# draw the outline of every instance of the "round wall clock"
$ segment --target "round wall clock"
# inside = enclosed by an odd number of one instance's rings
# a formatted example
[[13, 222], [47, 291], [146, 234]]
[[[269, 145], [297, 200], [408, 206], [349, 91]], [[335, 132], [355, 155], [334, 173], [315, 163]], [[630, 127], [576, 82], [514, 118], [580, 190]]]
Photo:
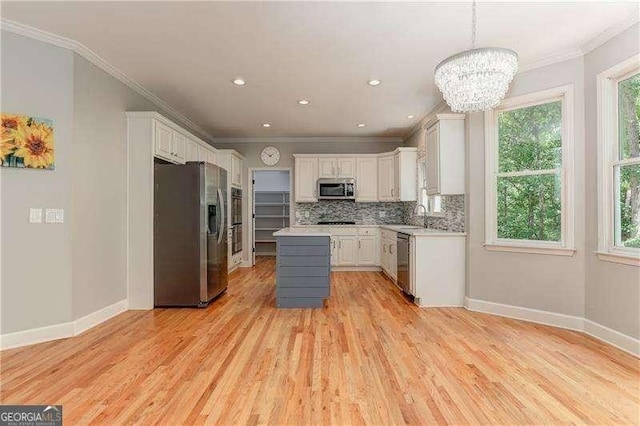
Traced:
[[280, 159], [280, 152], [276, 147], [270, 146], [264, 148], [261, 153], [261, 159], [264, 164], [270, 166], [276, 165]]

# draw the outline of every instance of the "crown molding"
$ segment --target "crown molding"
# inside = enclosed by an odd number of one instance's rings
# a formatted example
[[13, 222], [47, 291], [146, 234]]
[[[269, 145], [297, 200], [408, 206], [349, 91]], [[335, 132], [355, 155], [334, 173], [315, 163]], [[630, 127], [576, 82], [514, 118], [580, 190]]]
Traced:
[[614, 25], [592, 38], [579, 47], [583, 54], [587, 54], [610, 40], [621, 33], [625, 31], [635, 24], [640, 22], [640, 16], [637, 12], [629, 15], [628, 17]]
[[558, 52], [540, 57], [532, 61], [527, 62], [519, 66], [518, 74], [524, 73], [536, 69], [577, 58], [582, 56], [585, 54], [578, 47]]
[[121, 82], [163, 110], [170, 114], [192, 130], [209, 139], [209, 142], [213, 143], [214, 137], [202, 127], [198, 125], [157, 96], [129, 77], [123, 72], [114, 66], [87, 47], [78, 41], [58, 35], [17, 22], [0, 18], [0, 29], [4, 30], [65, 49], [71, 50]]
[[628, 29], [632, 26], [640, 21], [640, 17], [636, 12], [628, 16], [623, 20], [616, 23], [578, 47], [572, 48], [567, 50], [556, 52], [535, 59], [519, 66], [518, 74], [546, 66], [580, 57], [592, 51]]
[[285, 143], [308, 143], [310, 144], [319, 143], [376, 143], [374, 142], [385, 143], [394, 143], [403, 144], [403, 137], [384, 137], [348, 136], [332, 136], [330, 137], [238, 137], [216, 138], [216, 145], [225, 144], [254, 143], [272, 144]]

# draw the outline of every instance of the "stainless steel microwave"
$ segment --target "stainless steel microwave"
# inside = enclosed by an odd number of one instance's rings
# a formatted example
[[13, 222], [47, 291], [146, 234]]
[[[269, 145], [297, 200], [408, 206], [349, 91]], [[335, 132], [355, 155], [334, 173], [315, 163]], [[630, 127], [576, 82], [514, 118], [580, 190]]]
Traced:
[[318, 179], [318, 191], [317, 189], [318, 199], [337, 200], [355, 200], [355, 179]]

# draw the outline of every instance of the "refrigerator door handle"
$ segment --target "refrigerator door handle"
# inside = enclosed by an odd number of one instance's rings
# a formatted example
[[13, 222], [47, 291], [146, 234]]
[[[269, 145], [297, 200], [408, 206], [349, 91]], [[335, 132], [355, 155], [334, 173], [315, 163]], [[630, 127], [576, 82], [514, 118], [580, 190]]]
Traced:
[[223, 195], [221, 189], [217, 189], [219, 200], [219, 202], [221, 213], [220, 217], [221, 219], [220, 227], [219, 228], [218, 243], [221, 243], [222, 241], [223, 236], [225, 232], [225, 211], [224, 200]]

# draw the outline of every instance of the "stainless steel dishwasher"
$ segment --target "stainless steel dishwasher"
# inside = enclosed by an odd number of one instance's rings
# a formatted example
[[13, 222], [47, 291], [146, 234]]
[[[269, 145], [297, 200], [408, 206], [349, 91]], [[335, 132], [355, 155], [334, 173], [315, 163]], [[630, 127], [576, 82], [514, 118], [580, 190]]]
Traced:
[[408, 234], [401, 233], [397, 233], [397, 283], [406, 294], [410, 295], [412, 294], [410, 284], [410, 243]]

